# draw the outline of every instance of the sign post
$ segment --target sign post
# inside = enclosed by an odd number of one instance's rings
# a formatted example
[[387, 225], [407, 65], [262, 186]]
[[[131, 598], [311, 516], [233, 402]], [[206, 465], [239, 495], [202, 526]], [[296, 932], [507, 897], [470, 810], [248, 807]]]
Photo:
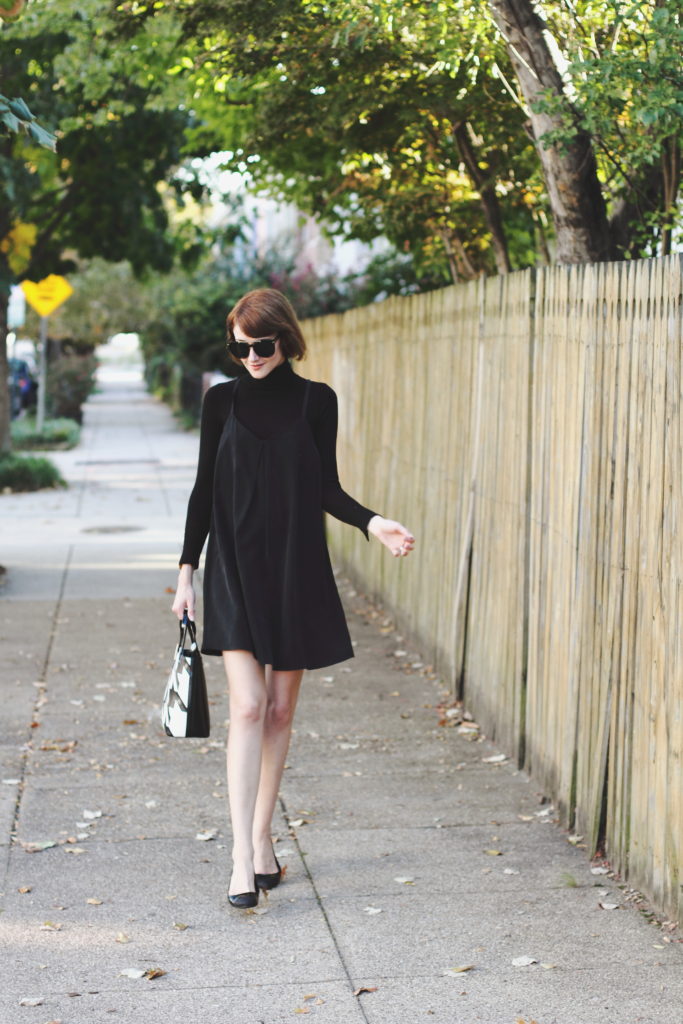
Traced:
[[45, 414], [47, 370], [47, 349], [48, 345], [47, 322], [48, 316], [73, 294], [73, 289], [69, 283], [64, 277], [57, 275], [51, 275], [37, 283], [26, 280], [21, 283], [21, 287], [30, 306], [41, 315], [40, 336], [40, 358], [39, 381], [36, 427], [38, 433], [42, 432], [44, 426]]

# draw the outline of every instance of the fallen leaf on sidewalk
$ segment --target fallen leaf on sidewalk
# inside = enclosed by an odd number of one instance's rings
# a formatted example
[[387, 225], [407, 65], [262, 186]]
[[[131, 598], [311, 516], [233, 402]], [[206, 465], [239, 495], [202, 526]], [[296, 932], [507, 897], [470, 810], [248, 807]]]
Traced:
[[116, 936], [115, 941], [122, 944], [128, 943], [131, 941], [128, 935], [122, 932], [118, 932]]
[[496, 764], [501, 763], [507, 760], [507, 755], [503, 754], [498, 754], [487, 757], [481, 759], [483, 763]]
[[57, 931], [62, 930], [63, 926], [62, 923], [55, 923], [51, 921], [46, 921], [40, 926], [40, 930], [51, 931]]
[[503, 852], [497, 849], [487, 849], [483, 851], [483, 852], [489, 855], [494, 856], [501, 856]]
[[120, 971], [120, 975], [136, 980], [141, 978], [145, 976], [145, 971], [140, 969], [134, 968], [125, 968]]
[[609, 903], [599, 901], [598, 904], [599, 907], [604, 910], [614, 910], [619, 908], [619, 904]]
[[469, 964], [470, 965], [465, 965], [451, 968], [447, 968], [444, 972], [444, 976], [457, 976], [458, 974], [467, 972], [475, 969], [475, 965]]
[[91, 897], [86, 899], [86, 903], [90, 905], [102, 905], [104, 900], [95, 897]]
[[306, 820], [302, 818], [298, 818], [289, 822], [289, 828], [297, 828], [307, 824]]
[[33, 853], [42, 852], [47, 849], [54, 847], [57, 845], [56, 841], [39, 841], [35, 842], [22, 842], [23, 849], [28, 853]]
[[357, 997], [358, 996], [364, 993], [370, 993], [375, 992], [378, 990], [376, 986], [362, 986], [353, 991], [353, 995]]
[[364, 912], [370, 915], [374, 915], [378, 914], [382, 912], [381, 908], [377, 908], [372, 906], [367, 906], [369, 907], [364, 908]]
[[409, 885], [413, 885], [415, 882], [415, 878], [410, 876], [400, 876], [395, 878], [394, 877], [394, 881], [400, 884]]
[[104, 813], [100, 810], [92, 811], [85, 808], [82, 815], [85, 820], [93, 820], [101, 818]]
[[209, 841], [214, 839], [217, 834], [216, 830], [209, 831], [197, 833], [195, 838], [200, 841]]
[[42, 1005], [44, 1001], [43, 997], [39, 997], [37, 998], [24, 998], [20, 1000], [19, 1005], [26, 1007], [33, 1007]]
[[56, 740], [44, 740], [38, 749], [42, 751], [57, 751], [63, 753], [68, 753], [73, 752], [78, 743], [77, 739], [68, 741], [60, 739]]
[[32, 886], [23, 886], [18, 888], [18, 892], [22, 894], [26, 894], [32, 892]]
[[539, 963], [538, 962], [537, 959], [524, 955], [512, 959], [512, 965], [518, 967], [524, 967]]
[[190, 926], [187, 924], [180, 922], [173, 922], [173, 926], [176, 930], [181, 931], [187, 930]]
[[144, 972], [144, 976], [149, 980], [153, 980], [160, 977], [166, 975], [166, 971], [158, 967], [149, 968]]

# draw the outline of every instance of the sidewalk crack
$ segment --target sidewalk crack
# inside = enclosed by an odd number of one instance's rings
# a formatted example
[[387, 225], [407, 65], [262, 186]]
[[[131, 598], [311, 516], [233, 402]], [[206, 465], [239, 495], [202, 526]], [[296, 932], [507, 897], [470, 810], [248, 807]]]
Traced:
[[[336, 935], [301, 848], [298, 835], [289, 833], [295, 845], [321, 914], [326, 926], [352, 993], [355, 993], [356, 986], [346, 962]], [[356, 997], [355, 1001], [362, 1019], [367, 1024], [371, 1024], [360, 999]], [[279, 802], [283, 816], [288, 824], [290, 816], [283, 798], [279, 795]]]
[[[46, 694], [46, 679], [53, 645], [57, 630], [69, 570], [74, 550], [73, 544], [68, 547], [65, 563], [62, 572], [59, 591], [55, 604], [43, 664], [37, 680], [36, 696], [32, 708], [31, 721], [35, 721], [41, 705], [41, 700]], [[9, 859], [11, 848], [15, 845], [22, 799], [25, 787], [25, 779], [28, 763], [28, 758], [32, 748], [32, 739], [30, 723], [28, 737], [23, 749], [19, 773], [19, 782], [10, 830], [10, 841], [7, 848], [3, 885], [3, 890], [6, 889], [6, 879], [9, 868]]]

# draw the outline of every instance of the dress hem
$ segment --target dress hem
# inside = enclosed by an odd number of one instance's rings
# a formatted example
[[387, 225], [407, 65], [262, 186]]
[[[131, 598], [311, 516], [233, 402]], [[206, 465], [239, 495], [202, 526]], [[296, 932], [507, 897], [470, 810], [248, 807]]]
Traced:
[[[295, 666], [273, 666], [273, 671], [312, 671], [336, 665], [355, 657], [353, 650], [351, 653], [342, 657], [331, 660], [325, 660], [322, 662], [313, 662], [303, 666], [299, 665]], [[201, 646], [201, 654], [207, 656], [215, 656], [219, 657], [223, 654], [222, 650]], [[253, 654], [256, 659], [256, 654], [248, 648], [244, 647], [234, 649], [246, 650]]]

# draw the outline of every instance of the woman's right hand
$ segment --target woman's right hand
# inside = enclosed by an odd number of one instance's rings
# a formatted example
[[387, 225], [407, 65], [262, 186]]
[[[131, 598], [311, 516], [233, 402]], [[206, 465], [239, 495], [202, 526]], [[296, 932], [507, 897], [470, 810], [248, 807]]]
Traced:
[[180, 569], [177, 587], [175, 597], [172, 606], [172, 610], [181, 622], [186, 609], [189, 620], [194, 621], [195, 617], [195, 593], [192, 581], [193, 573], [193, 566], [189, 565], [183, 565]]

